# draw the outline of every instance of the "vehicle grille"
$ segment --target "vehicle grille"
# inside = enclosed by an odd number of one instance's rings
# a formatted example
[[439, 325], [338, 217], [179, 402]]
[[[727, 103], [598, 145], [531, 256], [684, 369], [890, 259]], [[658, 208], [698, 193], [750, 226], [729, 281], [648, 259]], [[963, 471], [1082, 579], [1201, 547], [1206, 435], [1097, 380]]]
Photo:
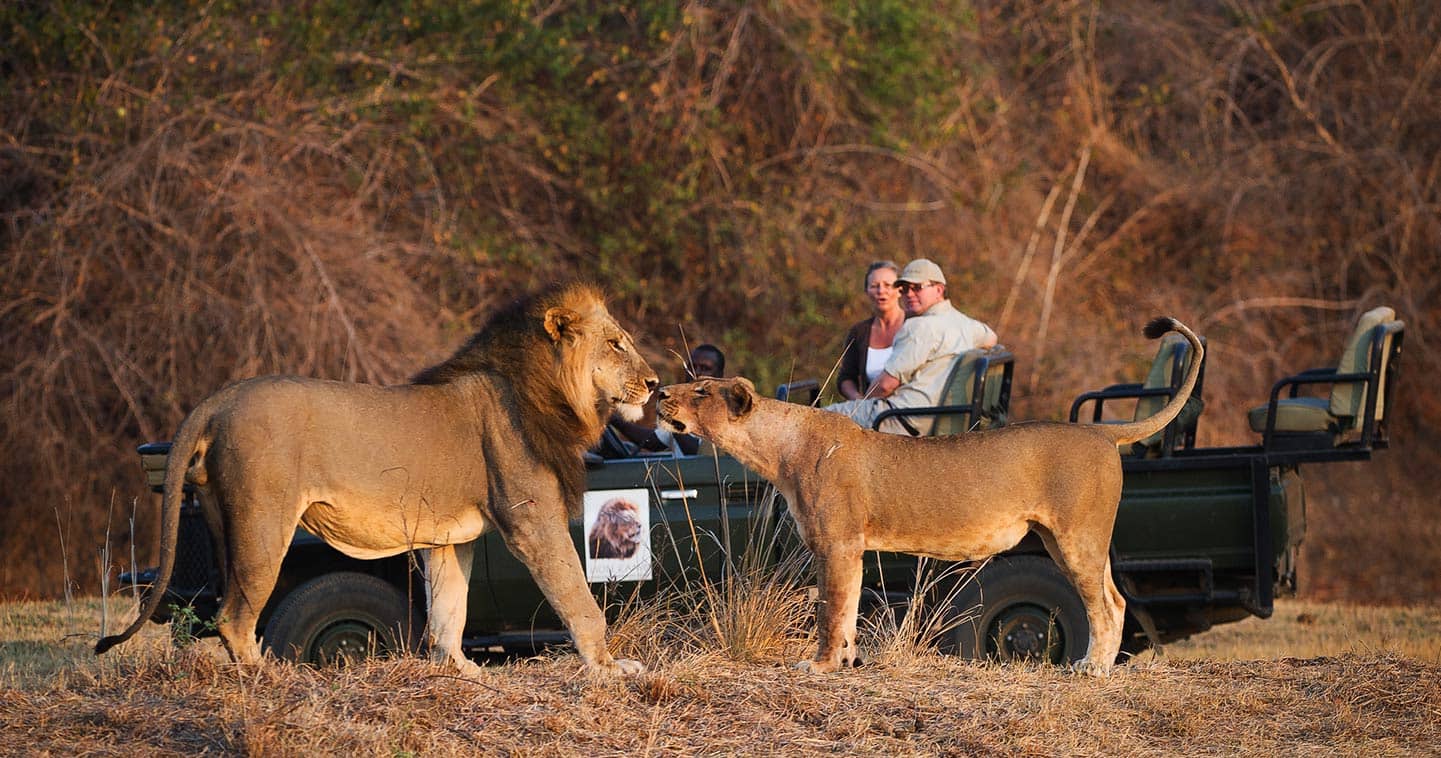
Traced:
[[186, 500], [182, 506], [176, 550], [176, 562], [170, 584], [171, 590], [183, 596], [193, 595], [198, 591], [207, 589], [214, 593], [218, 577], [214, 559], [214, 553], [210, 534], [197, 501], [192, 498]]

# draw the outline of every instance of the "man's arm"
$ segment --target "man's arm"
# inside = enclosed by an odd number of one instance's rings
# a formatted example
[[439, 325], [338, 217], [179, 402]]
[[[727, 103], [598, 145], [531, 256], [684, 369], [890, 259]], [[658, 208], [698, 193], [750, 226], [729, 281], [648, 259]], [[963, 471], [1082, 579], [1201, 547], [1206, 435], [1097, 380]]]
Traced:
[[892, 395], [903, 383], [899, 376], [914, 376], [915, 371], [925, 362], [931, 351], [924, 346], [935, 341], [924, 336], [926, 323], [920, 318], [908, 318], [896, 333], [892, 346], [892, 352], [876, 382], [872, 383], [866, 395], [870, 398], [886, 398]]
[[644, 450], [651, 451], [658, 451], [666, 449], [666, 443], [658, 438], [656, 427], [624, 420], [617, 415], [613, 415], [609, 423], [624, 437]]
[[883, 371], [880, 375], [876, 382], [871, 385], [867, 392], [866, 396], [870, 398], [885, 398], [890, 396], [901, 384], [900, 380], [890, 374], [889, 372]]

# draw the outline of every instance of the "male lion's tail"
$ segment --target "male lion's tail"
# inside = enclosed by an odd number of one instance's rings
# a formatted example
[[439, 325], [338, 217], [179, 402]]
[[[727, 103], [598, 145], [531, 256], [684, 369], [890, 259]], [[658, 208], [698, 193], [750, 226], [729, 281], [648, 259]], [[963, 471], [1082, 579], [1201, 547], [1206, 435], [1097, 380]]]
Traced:
[[1176, 319], [1169, 317], [1157, 317], [1146, 325], [1143, 332], [1148, 339], [1156, 339], [1170, 331], [1177, 331], [1187, 339], [1194, 354], [1190, 362], [1186, 378], [1174, 397], [1157, 413], [1147, 418], [1130, 423], [1101, 425], [1097, 427], [1112, 437], [1118, 445], [1130, 444], [1147, 438], [1161, 430], [1177, 416], [1190, 396], [1198, 379], [1204, 354], [1204, 349], [1198, 337], [1188, 328]]
[[155, 583], [150, 589], [136, 619], [121, 633], [104, 637], [97, 642], [94, 652], [99, 655], [132, 637], [154, 613], [165, 596], [175, 565], [183, 488], [190, 464], [198, 454], [203, 462], [205, 450], [208, 446], [211, 409], [215, 400], [214, 396], [193, 411], [179, 429], [168, 454], [163, 489], [160, 541], [160, 563]]

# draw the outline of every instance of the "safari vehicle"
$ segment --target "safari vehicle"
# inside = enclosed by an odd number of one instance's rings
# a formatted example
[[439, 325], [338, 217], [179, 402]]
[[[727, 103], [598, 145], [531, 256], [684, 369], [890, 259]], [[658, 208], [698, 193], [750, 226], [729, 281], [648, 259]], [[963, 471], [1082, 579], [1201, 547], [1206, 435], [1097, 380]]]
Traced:
[[[1159, 434], [1122, 453], [1124, 484], [1111, 546], [1113, 575], [1127, 603], [1122, 652], [1133, 653], [1251, 616], [1270, 617], [1275, 596], [1296, 593], [1298, 550], [1306, 528], [1302, 465], [1367, 459], [1389, 444], [1385, 399], [1392, 396], [1405, 325], [1385, 306], [1361, 315], [1335, 367], [1310, 369], [1274, 382], [1267, 403], [1248, 411], [1248, 422], [1261, 441], [1249, 446], [1196, 448], [1196, 428], [1201, 412], [1201, 382], [1193, 392], [1191, 406]], [[1080, 601], [1032, 533], [1014, 549], [983, 566], [955, 600], [956, 606], [977, 608], [955, 633], [958, 652], [964, 655], [1073, 661], [1083, 656], [1089, 627]], [[1105, 404], [1132, 403], [1135, 418], [1148, 417], [1174, 395], [1192, 357], [1186, 342], [1173, 334], [1163, 340], [1144, 383], [1114, 385], [1076, 397], [1069, 415], [1073, 423], [1089, 408], [1088, 423], [1105, 423]], [[1317, 387], [1331, 390], [1324, 398], [1302, 393]]]
[[[1391, 396], [1405, 326], [1385, 307], [1363, 314], [1337, 367], [1305, 371], [1275, 382], [1267, 402], [1247, 415], [1261, 441], [1250, 446], [1199, 448], [1194, 444], [1202, 403], [1199, 383], [1191, 407], [1159, 434], [1123, 452], [1124, 486], [1113, 537], [1111, 566], [1128, 606], [1122, 653], [1132, 653], [1244, 618], [1272, 614], [1274, 597], [1295, 592], [1298, 549], [1306, 526], [1301, 466], [1369, 457], [1389, 444], [1385, 399]], [[650, 593], [723, 574], [746, 546], [764, 545], [773, 560], [794, 547], [785, 539], [771, 539], [785, 504], [768, 485], [725, 454], [590, 459], [586, 518], [572, 525], [574, 540], [596, 590]], [[297, 532], [261, 624], [263, 645], [283, 657], [317, 663], [416, 644], [423, 626], [424, 586], [411, 555], [366, 562], [348, 558], [302, 530]], [[960, 576], [955, 586], [925, 585], [948, 602], [956, 625], [941, 647], [967, 657], [1036, 658], [1059, 663], [1081, 659], [1089, 632], [1082, 602], [1032, 534], [1014, 548]], [[565, 632], [525, 569], [492, 531], [481, 538], [472, 574], [465, 644], [469, 650], [526, 649], [566, 640]], [[1003, 347], [958, 356], [940, 407], [904, 411], [910, 422], [933, 434], [959, 433], [1006, 424], [1014, 359]], [[1185, 340], [1164, 339], [1145, 381], [1084, 393], [1072, 404], [1071, 419], [1103, 424], [1121, 407], [1132, 408], [1135, 417], [1147, 416], [1174, 395], [1192, 357]], [[168, 590], [174, 605], [195, 610], [177, 617], [203, 634], [216, 609], [218, 578], [203, 520], [192, 493], [183, 508], [178, 563]], [[601, 557], [585, 535], [599, 507], [618, 497], [645, 504], [650, 557], [621, 561]], [[866, 599], [902, 610], [917, 584], [917, 560], [904, 554], [878, 554], [866, 558]], [[158, 490], [169, 444], [159, 442], [139, 448], [150, 484]], [[813, 403], [820, 387], [815, 381], [782, 385], [778, 398]], [[122, 583], [151, 584], [154, 569], [122, 577]], [[1329, 386], [1329, 398], [1307, 397], [1301, 390]], [[153, 620], [170, 621], [168, 602]]]

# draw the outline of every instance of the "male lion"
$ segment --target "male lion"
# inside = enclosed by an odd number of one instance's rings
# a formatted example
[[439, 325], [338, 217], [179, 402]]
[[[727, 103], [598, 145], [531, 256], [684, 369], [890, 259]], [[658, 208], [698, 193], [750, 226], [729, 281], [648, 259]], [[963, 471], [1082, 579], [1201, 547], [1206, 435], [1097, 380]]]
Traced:
[[1123, 481], [1117, 446], [1143, 439], [1165, 427], [1180, 411], [1198, 378], [1203, 348], [1194, 334], [1174, 318], [1157, 318], [1147, 325], [1145, 334], [1153, 340], [1172, 328], [1187, 337], [1195, 354], [1183, 386], [1158, 414], [1135, 423], [1096, 425], [1032, 422], [949, 437], [913, 438], [866, 430], [840, 414], [757, 396], [748, 380], [705, 380], [660, 389], [659, 419], [670, 431], [704, 436], [774, 484], [786, 499], [801, 537], [816, 558], [819, 596], [817, 653], [797, 667], [825, 673], [856, 662], [855, 635], [864, 550], [905, 552], [948, 560], [979, 560], [1016, 545], [1030, 531], [1037, 532], [1055, 563], [1068, 576], [1086, 607], [1091, 632], [1086, 656], [1076, 666], [1099, 676], [1108, 673], [1118, 655], [1125, 603], [1112, 581], [1108, 551]]
[[424, 547], [432, 659], [471, 669], [461, 650], [474, 539], [493, 526], [524, 564], [570, 631], [579, 654], [591, 671], [637, 673], [639, 662], [613, 659], [604, 644], [605, 620], [588, 588], [568, 530], [568, 519], [579, 515], [584, 487], [583, 451], [597, 442], [612, 411], [637, 419], [659, 381], [592, 286], [571, 285], [519, 301], [497, 313], [449, 359], [418, 374], [410, 384], [386, 387], [289, 377], [261, 377], [226, 387], [201, 403], [180, 426], [169, 456], [164, 486], [159, 577], [136, 621], [122, 633], [98, 641], [97, 655], [132, 636], [159, 604], [174, 566], [182, 484], [196, 484], [224, 578], [217, 630], [234, 661], [258, 661], [257, 618], [270, 595], [297, 524], [354, 558], [374, 559]]

